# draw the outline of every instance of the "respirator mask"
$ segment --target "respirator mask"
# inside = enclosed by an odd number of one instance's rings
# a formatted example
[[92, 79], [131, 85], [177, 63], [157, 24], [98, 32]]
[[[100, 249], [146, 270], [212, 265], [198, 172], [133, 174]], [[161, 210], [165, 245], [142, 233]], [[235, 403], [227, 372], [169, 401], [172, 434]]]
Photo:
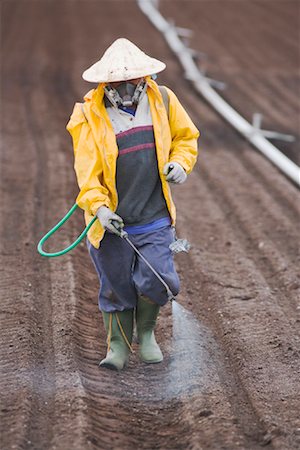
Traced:
[[145, 80], [141, 79], [138, 84], [134, 84], [128, 81], [121, 82], [117, 87], [113, 87], [109, 84], [103, 88], [106, 96], [114, 107], [118, 107], [120, 106], [127, 107], [131, 107], [137, 105], [141, 100], [146, 92], [147, 84]]

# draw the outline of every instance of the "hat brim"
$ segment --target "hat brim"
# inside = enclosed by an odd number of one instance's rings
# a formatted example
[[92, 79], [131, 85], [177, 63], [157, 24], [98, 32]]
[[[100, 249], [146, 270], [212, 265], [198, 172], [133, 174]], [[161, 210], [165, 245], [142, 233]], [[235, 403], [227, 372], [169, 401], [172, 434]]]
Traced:
[[114, 70], [106, 70], [100, 66], [99, 62], [96, 63], [89, 68], [83, 72], [82, 77], [85, 81], [97, 83], [105, 83], [125, 81], [140, 78], [151, 75], [161, 72], [166, 68], [166, 64], [153, 58], [150, 58], [154, 61], [147, 67], [133, 68], [127, 67], [117, 68]]

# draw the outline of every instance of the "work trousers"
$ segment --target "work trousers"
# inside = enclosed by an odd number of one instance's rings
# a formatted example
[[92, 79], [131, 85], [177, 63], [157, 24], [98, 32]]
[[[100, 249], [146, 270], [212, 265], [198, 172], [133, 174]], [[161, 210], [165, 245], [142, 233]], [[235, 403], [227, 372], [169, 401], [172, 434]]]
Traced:
[[[114, 234], [106, 232], [99, 249], [94, 248], [87, 239], [88, 250], [97, 272], [100, 281], [99, 300], [99, 310], [107, 312], [112, 312], [135, 308], [137, 301], [138, 295], [142, 294], [161, 306], [167, 303], [168, 299], [165, 287], [125, 240]], [[179, 279], [174, 265], [173, 256], [169, 246], [174, 240], [173, 229], [169, 225], [157, 230], [141, 234], [130, 234], [128, 237], [141, 253], [150, 263], [167, 284], [174, 295], [179, 293]]]

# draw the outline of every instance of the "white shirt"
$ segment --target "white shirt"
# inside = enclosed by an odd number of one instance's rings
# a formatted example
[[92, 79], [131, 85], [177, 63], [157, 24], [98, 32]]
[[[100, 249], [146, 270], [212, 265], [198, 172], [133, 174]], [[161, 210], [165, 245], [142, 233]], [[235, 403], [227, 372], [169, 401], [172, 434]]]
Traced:
[[131, 114], [113, 106], [107, 107], [107, 111], [115, 133], [116, 135], [120, 133], [136, 127], [153, 125], [152, 118], [147, 93], [142, 97], [142, 98], [138, 105], [134, 116]]

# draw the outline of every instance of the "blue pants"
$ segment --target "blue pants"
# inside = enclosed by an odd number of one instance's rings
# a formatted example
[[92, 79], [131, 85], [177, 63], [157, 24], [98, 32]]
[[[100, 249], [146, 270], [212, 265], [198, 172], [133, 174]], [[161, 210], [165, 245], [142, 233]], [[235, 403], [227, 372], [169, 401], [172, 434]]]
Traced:
[[[99, 300], [99, 310], [107, 312], [112, 312], [135, 308], [137, 301], [138, 294], [143, 294], [161, 306], [168, 302], [166, 289], [144, 262], [139, 257], [125, 240], [114, 234], [106, 232], [98, 250], [87, 241], [87, 245], [89, 253], [94, 264], [100, 281]], [[132, 234], [128, 237], [137, 248], [156, 270], [168, 285], [174, 295], [179, 293], [179, 279], [174, 266], [173, 256], [169, 248], [174, 239], [170, 225], [160, 229], [142, 234]]]

